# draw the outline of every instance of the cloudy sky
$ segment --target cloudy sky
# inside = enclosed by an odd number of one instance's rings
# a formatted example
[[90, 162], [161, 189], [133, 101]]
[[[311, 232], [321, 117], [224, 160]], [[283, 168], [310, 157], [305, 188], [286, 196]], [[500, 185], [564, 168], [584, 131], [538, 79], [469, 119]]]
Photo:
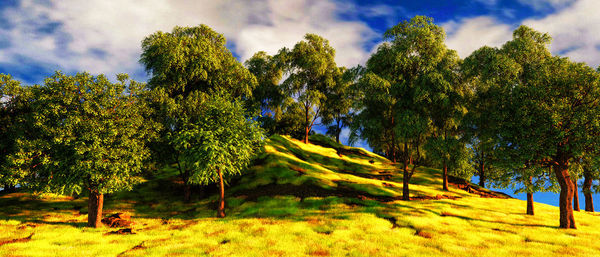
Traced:
[[111, 77], [118, 73], [130, 73], [136, 80], [145, 81], [148, 76], [138, 62], [141, 42], [144, 37], [158, 30], [169, 31], [175, 26], [192, 26], [204, 23], [226, 36], [230, 49], [242, 62], [260, 49], [272, 53], [284, 46], [290, 47], [308, 32], [318, 34], [328, 39], [337, 50], [336, 59], [339, 65], [350, 66], [363, 63], [381, 40], [382, 33], [391, 26], [416, 15], [432, 16], [436, 23], [443, 26], [448, 34], [447, 45], [457, 51], [461, 57], [466, 57], [474, 50], [484, 45], [499, 46], [510, 38], [512, 31], [522, 23], [549, 34], [554, 38], [551, 48], [553, 53], [567, 56], [595, 67], [600, 64], [600, 34], [596, 31], [600, 22], [600, 0], [482, 0], [460, 1], [456, 0], [384, 1], [286, 0], [220, 1], [184, 0], [1, 0], [0, 5], [0, 73], [8, 73], [27, 84], [40, 83], [57, 69], [66, 72], [88, 71], [94, 74], [104, 73]]

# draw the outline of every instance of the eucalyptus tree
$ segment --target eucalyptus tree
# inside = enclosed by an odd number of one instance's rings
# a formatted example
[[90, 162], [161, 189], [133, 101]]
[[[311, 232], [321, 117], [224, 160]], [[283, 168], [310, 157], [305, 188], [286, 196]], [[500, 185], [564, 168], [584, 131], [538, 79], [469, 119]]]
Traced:
[[276, 57], [285, 63], [285, 72], [288, 76], [281, 85], [285, 94], [293, 97], [296, 101], [302, 105], [304, 116], [304, 142], [308, 144], [308, 137], [311, 130], [317, 119], [321, 114], [327, 98], [327, 94], [336, 83], [336, 78], [340, 73], [339, 69], [336, 65], [335, 60], [335, 49], [329, 45], [329, 41], [315, 34], [305, 34], [304, 40], [299, 42], [291, 49], [284, 48], [280, 50]]
[[121, 74], [117, 76], [118, 83], [111, 83], [103, 74], [96, 77], [86, 73], [69, 76], [58, 72], [46, 79], [43, 86], [34, 88], [34, 96], [31, 105], [33, 115], [27, 131], [29, 135], [19, 140], [17, 146], [19, 150], [12, 158], [15, 169], [24, 169], [34, 175], [27, 185], [39, 190], [67, 194], [84, 190], [89, 191], [88, 214], [88, 227], [99, 227], [101, 223], [104, 194], [125, 190], [131, 190], [133, 186], [141, 181], [142, 163], [151, 155], [146, 143], [155, 135], [154, 123], [146, 119], [151, 112], [144, 99], [144, 85], [128, 79], [127, 75]]
[[[434, 24], [432, 18], [417, 16], [408, 21], [404, 21], [386, 31], [384, 35], [385, 42], [372, 55], [367, 62], [365, 74], [358, 83], [361, 90], [361, 107], [356, 117], [356, 125], [353, 125], [354, 135], [360, 133], [360, 137], [388, 152], [388, 156], [395, 162], [398, 154], [402, 152], [404, 164], [404, 179], [403, 199], [408, 200], [410, 179], [415, 170], [408, 171], [408, 165], [415, 154], [418, 159], [423, 153], [420, 148], [425, 142], [426, 135], [447, 135], [453, 126], [457, 124], [455, 116], [463, 110], [457, 106], [460, 101], [458, 70], [459, 59], [454, 51], [447, 49], [444, 43], [445, 34], [442, 28]], [[446, 162], [443, 162], [444, 169], [450, 159], [448, 147], [442, 153]], [[444, 180], [447, 189], [447, 169], [445, 168]]]
[[[506, 92], [511, 85], [515, 84], [522, 70], [521, 66], [506, 54], [499, 49], [485, 46], [474, 52], [464, 60], [461, 66], [462, 75], [467, 87], [470, 92], [467, 99], [468, 111], [462, 123], [465, 133], [470, 140], [475, 154], [474, 159], [478, 169], [480, 178], [479, 185], [484, 187], [486, 178], [493, 180], [494, 176], [499, 174], [488, 172], [494, 170], [493, 162], [496, 160], [495, 155], [495, 149], [499, 141], [497, 128], [502, 119], [500, 109], [497, 107], [504, 104]], [[496, 171], [501, 172], [501, 168]]]
[[[394, 62], [394, 69], [398, 69], [402, 86], [406, 88], [407, 95], [402, 98], [404, 103], [401, 108], [408, 110], [413, 110], [411, 116], [422, 115], [431, 121], [433, 127], [432, 136], [442, 140], [435, 140], [441, 149], [443, 174], [443, 189], [448, 190], [447, 174], [448, 176], [447, 163], [451, 157], [450, 142], [458, 136], [458, 127], [465, 110], [463, 103], [465, 89], [459, 78], [459, 66], [461, 61], [454, 50], [448, 50], [444, 42], [445, 34], [443, 28], [434, 24], [432, 18], [421, 16], [416, 16], [409, 21], [402, 22], [385, 32], [384, 38], [390, 40], [394, 48], [398, 53]], [[420, 124], [412, 128], [422, 131], [424, 125]]]

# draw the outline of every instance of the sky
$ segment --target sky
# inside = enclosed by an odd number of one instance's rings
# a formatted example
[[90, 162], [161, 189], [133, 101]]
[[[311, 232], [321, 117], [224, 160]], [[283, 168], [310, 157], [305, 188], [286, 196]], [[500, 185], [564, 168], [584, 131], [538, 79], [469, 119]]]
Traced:
[[[553, 53], [586, 63], [595, 68], [600, 64], [600, 33], [596, 30], [600, 24], [600, 0], [479, 0], [461, 1], [457, 0], [347, 1], [323, 0], [224, 0], [220, 1], [204, 0], [0, 0], [0, 73], [10, 74], [27, 85], [43, 83], [43, 79], [58, 70], [71, 74], [82, 71], [114, 77], [117, 73], [128, 73], [134, 80], [147, 81], [148, 75], [140, 64], [141, 42], [145, 37], [157, 31], [171, 31], [174, 26], [191, 26], [205, 24], [227, 37], [229, 50], [242, 62], [259, 50], [272, 54], [283, 47], [291, 47], [307, 33], [315, 33], [327, 39], [336, 50], [337, 65], [349, 67], [364, 63], [382, 40], [382, 34], [393, 25], [417, 15], [431, 16], [435, 23], [443, 27], [447, 34], [446, 43], [449, 48], [457, 50], [460, 57], [465, 58], [473, 51], [485, 45], [496, 47], [511, 39], [512, 30], [523, 24], [550, 35], [553, 39], [550, 49]], [[558, 202], [556, 195], [551, 194], [539, 200], [554, 205]], [[341, 136], [346, 140], [348, 131]]]

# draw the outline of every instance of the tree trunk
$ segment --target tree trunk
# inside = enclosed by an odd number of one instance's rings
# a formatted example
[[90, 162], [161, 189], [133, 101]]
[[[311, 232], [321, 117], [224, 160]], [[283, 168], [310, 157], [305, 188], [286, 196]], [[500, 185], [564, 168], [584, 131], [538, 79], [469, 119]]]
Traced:
[[94, 189], [90, 189], [89, 199], [88, 204], [88, 224], [87, 222], [88, 227], [92, 227], [97, 228], [101, 226], [102, 213], [104, 196]]
[[527, 192], [527, 215], [534, 215], [533, 195], [533, 193], [529, 192]]
[[562, 158], [562, 160], [558, 160], [557, 164], [555, 164], [554, 169], [555, 175], [559, 183], [561, 188], [559, 201], [560, 217], [559, 219], [560, 223], [560, 228], [571, 228], [576, 229], [576, 226], [573, 213], [572, 205], [571, 203], [573, 198], [574, 192], [574, 186], [569, 174], [568, 167], [568, 161]]
[[449, 191], [448, 184], [448, 176], [446, 160], [444, 160], [443, 167], [443, 190], [448, 191]]
[[309, 110], [307, 106], [305, 109], [305, 134], [304, 143], [307, 144], [308, 144], [309, 128]]
[[479, 178], [480, 178], [479, 182], [479, 186], [483, 188], [485, 188], [485, 179], [486, 181], [485, 172], [485, 162], [482, 156], [482, 159], [480, 165], [480, 169]]
[[191, 200], [191, 187], [188, 182], [184, 182], [184, 201], [186, 202], [190, 202]]
[[584, 177], [583, 192], [585, 200], [585, 211], [591, 212], [595, 212], [594, 211], [593, 201], [591, 188], [593, 181], [593, 179], [591, 173], [587, 170], [584, 169]]
[[220, 197], [218, 211], [217, 217], [222, 218], [226, 217], [225, 213], [224, 208], [225, 210], [224, 189], [224, 183], [222, 173], [220, 169], [221, 168], [218, 168], [218, 172], [220, 181]]
[[573, 181], [574, 186], [573, 201], [573, 210], [576, 211], [580, 211], [579, 195], [577, 181]]
[[336, 141], [339, 145], [340, 143], [340, 136], [341, 132], [340, 123], [340, 119], [337, 119], [336, 135]]
[[410, 158], [408, 156], [408, 147], [406, 143], [405, 144], [405, 148], [404, 146], [405, 152], [404, 164], [403, 177], [403, 192], [402, 199], [406, 201], [408, 201], [410, 200], [409, 195], [409, 182], [408, 163]]

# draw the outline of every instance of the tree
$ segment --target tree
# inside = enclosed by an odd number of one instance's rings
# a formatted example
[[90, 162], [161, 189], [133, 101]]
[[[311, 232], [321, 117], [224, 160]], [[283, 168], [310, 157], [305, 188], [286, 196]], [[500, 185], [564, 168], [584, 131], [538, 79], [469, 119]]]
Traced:
[[316, 120], [320, 115], [326, 100], [326, 94], [333, 86], [336, 83], [335, 78], [339, 75], [339, 70], [335, 62], [335, 51], [329, 44], [328, 40], [314, 34], [306, 34], [303, 41], [298, 42], [291, 50], [284, 48], [280, 50], [277, 57], [285, 63], [285, 69], [288, 78], [283, 81], [282, 86], [286, 94], [293, 97], [302, 105], [304, 113], [304, 142], [308, 144], [308, 137]]
[[28, 99], [31, 99], [31, 88], [21, 86], [19, 82], [15, 80], [9, 75], [0, 74], [0, 187], [4, 188], [4, 192], [10, 192], [15, 190], [17, 185], [24, 182], [29, 173], [24, 170], [18, 170], [11, 167], [10, 157], [18, 151], [17, 145], [17, 141], [25, 136], [24, 124], [26, 123], [26, 118], [31, 114], [31, 110]]
[[281, 114], [281, 107], [286, 97], [285, 96], [279, 84], [283, 75], [282, 65], [280, 61], [260, 50], [245, 62], [245, 66], [251, 74], [253, 74], [257, 80], [257, 85], [252, 92], [252, 101], [253, 108], [259, 109], [261, 113], [272, 119], [277, 119]]
[[502, 46], [501, 52], [520, 66], [520, 72], [513, 83], [501, 87], [499, 105], [495, 106], [497, 111], [499, 147], [497, 151], [501, 151], [512, 157], [512, 162], [522, 165], [527, 163], [547, 167], [551, 166], [557, 182], [560, 186], [560, 228], [576, 228], [571, 202], [574, 194], [574, 187], [569, 170], [570, 164], [586, 152], [595, 152], [600, 128], [600, 124], [596, 122], [600, 116], [600, 88], [598, 84], [598, 73], [591, 68], [581, 63], [574, 63], [564, 58], [552, 57], [547, 47], [551, 37], [522, 25], [513, 34], [513, 39]]
[[245, 116], [245, 109], [239, 101], [231, 101], [226, 97], [215, 95], [209, 96], [196, 90], [187, 97], [184, 108], [189, 109], [194, 109], [198, 119], [191, 122], [185, 122], [182, 128], [169, 134], [169, 139], [177, 153], [179, 169], [183, 172], [189, 172], [187, 175], [188, 179], [187, 183], [204, 185], [218, 181], [220, 190], [220, 200], [218, 210], [218, 217], [225, 217], [224, 185], [227, 177], [240, 174], [248, 164], [263, 140], [264, 135], [257, 123]]
[[223, 36], [205, 25], [201, 25], [197, 27], [175, 27], [171, 33], [157, 32], [145, 38], [142, 43], [142, 53], [140, 61], [151, 75], [149, 84], [153, 91], [153, 108], [157, 111], [154, 117], [162, 126], [159, 139], [152, 145], [157, 158], [165, 165], [176, 163], [179, 168], [181, 178], [184, 184], [184, 199], [189, 202], [191, 195], [191, 184], [203, 184], [197, 178], [198, 168], [194, 168], [195, 161], [184, 157], [192, 154], [182, 150], [174, 136], [182, 133], [195, 124], [201, 124], [205, 110], [201, 109], [206, 98], [202, 93], [210, 95], [223, 95], [222, 99], [229, 102], [238, 99], [252, 102], [252, 92], [257, 83], [256, 78], [240, 63], [236, 59], [226, 47], [226, 41]]
[[26, 169], [35, 174], [28, 185], [40, 190], [65, 194], [85, 190], [89, 191], [88, 213], [88, 227], [99, 227], [101, 223], [104, 194], [125, 190], [131, 190], [134, 185], [139, 182], [142, 165], [149, 153], [146, 143], [153, 135], [153, 123], [146, 120], [150, 110], [142, 97], [144, 85], [128, 80], [128, 76], [123, 74], [117, 76], [119, 83], [112, 83], [102, 75], [94, 77], [86, 73], [79, 73], [73, 77], [58, 72], [46, 79], [44, 85], [35, 89], [32, 105], [33, 114], [32, 123], [28, 124], [31, 137], [26, 137], [18, 142], [19, 151], [13, 157], [13, 164], [19, 168]]
[[421, 16], [416, 16], [409, 21], [404, 21], [385, 32], [384, 37], [392, 41], [392, 45], [399, 53], [396, 58], [394, 65], [399, 69], [404, 86], [410, 89], [408, 96], [401, 99], [411, 99], [404, 105], [404, 109], [415, 109], [414, 105], [419, 105], [423, 109], [416, 111], [413, 115], [420, 113], [431, 121], [434, 128], [432, 136], [442, 138], [439, 146], [443, 147], [443, 164], [443, 189], [448, 191], [447, 176], [447, 162], [450, 156], [448, 141], [458, 134], [458, 127], [465, 110], [463, 103], [464, 88], [459, 78], [459, 68], [460, 60], [455, 51], [447, 49], [444, 43], [445, 34], [442, 28], [434, 24], [432, 18]]
[[216, 32], [206, 25], [201, 25], [196, 27], [175, 27], [170, 34], [159, 31], [145, 38], [142, 42], [142, 52], [140, 61], [145, 67], [146, 71], [152, 75], [149, 81], [150, 88], [164, 88], [170, 96], [185, 95], [195, 90], [199, 90], [203, 92], [227, 92], [235, 97], [250, 97], [253, 89], [256, 85], [256, 79], [231, 53], [226, 47], [226, 40], [224, 36]]
[[356, 101], [356, 94], [354, 85], [357, 81], [363, 69], [360, 65], [351, 69], [340, 68], [340, 73], [336, 78], [336, 82], [331, 89], [331, 90], [326, 93], [326, 98], [321, 116], [323, 124], [328, 124], [326, 133], [331, 136], [335, 137], [337, 143], [340, 143], [340, 135], [343, 128], [348, 126], [351, 123], [352, 119], [351, 109]]

